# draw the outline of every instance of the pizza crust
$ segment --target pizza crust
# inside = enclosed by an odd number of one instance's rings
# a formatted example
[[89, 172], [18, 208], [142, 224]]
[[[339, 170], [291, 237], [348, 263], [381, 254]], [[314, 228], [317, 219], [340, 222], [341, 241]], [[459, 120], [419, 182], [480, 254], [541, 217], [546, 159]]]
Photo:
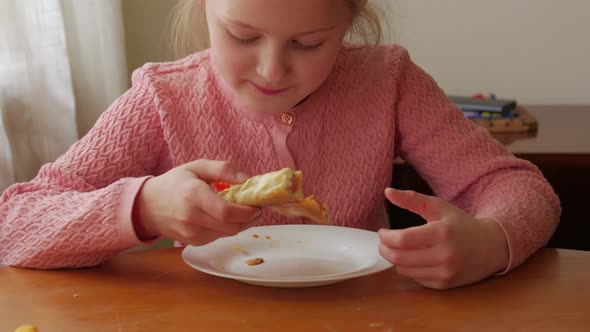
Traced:
[[328, 224], [328, 210], [327, 205], [323, 203], [314, 196], [304, 197], [302, 185], [302, 172], [293, 170], [289, 168], [285, 168], [281, 170], [251, 177], [242, 184], [232, 185], [217, 193], [226, 200], [237, 204], [264, 207], [268, 207], [280, 214], [290, 217], [305, 217], [322, 224]]
[[318, 223], [323, 224], [328, 224], [328, 210], [326, 205], [315, 198], [315, 196], [308, 196], [301, 200], [296, 202], [282, 204], [270, 207], [279, 214], [291, 217], [295, 217], [299, 216], [306, 217], [313, 220]]

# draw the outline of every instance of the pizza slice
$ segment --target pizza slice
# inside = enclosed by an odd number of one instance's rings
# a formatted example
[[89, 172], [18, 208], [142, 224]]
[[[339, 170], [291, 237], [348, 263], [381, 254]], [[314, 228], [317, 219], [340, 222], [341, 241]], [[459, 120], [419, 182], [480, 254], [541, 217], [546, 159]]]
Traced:
[[295, 202], [281, 204], [270, 207], [278, 213], [286, 216], [293, 217], [301, 216], [306, 217], [320, 224], [328, 224], [328, 209], [325, 203], [319, 201], [316, 197], [312, 195]]
[[251, 177], [243, 183], [234, 185], [218, 182], [211, 184], [225, 200], [238, 204], [263, 207], [270, 207], [280, 214], [292, 217], [300, 216], [309, 218], [319, 223], [324, 224], [328, 224], [328, 209], [326, 205], [313, 196], [304, 197], [302, 185], [302, 172], [293, 170], [289, 168], [284, 168], [280, 170]]

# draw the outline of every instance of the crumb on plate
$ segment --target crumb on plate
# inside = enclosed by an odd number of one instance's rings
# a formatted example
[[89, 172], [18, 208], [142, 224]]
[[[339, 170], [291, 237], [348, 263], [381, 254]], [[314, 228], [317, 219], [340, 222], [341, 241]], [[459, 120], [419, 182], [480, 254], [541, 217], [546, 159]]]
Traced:
[[246, 264], [250, 266], [262, 264], [264, 262], [263, 258], [254, 258], [246, 261]]
[[234, 250], [239, 253], [243, 254], [247, 254], [247, 252], [240, 244], [236, 244], [234, 247]]

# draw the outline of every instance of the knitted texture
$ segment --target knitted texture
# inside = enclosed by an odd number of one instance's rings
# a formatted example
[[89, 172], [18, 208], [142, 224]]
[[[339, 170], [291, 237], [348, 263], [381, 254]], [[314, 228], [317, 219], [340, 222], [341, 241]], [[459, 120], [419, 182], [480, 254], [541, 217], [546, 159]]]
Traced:
[[[390, 185], [394, 157], [401, 157], [413, 165], [438, 195], [477, 217], [494, 219], [503, 227], [509, 245], [511, 270], [548, 241], [558, 222], [560, 211], [558, 198], [537, 168], [527, 161], [516, 159], [484, 130], [466, 119], [429, 76], [413, 63], [404, 49], [397, 45], [374, 48], [345, 47], [326, 82], [303, 103], [290, 111], [296, 120], [291, 124], [281, 123], [281, 114], [260, 114], [242, 105], [216, 72], [208, 50], [173, 63], [147, 64], [133, 74], [133, 86], [104, 113], [90, 132], [54, 162], [43, 166], [36, 178], [27, 183], [15, 184], [5, 191], [0, 200], [0, 264], [40, 268], [78, 267], [95, 265], [130, 247], [141, 244], [133, 230], [132, 209], [135, 198], [145, 180], [195, 159], [230, 160], [247, 174], [255, 175], [289, 166], [304, 171], [304, 192], [317, 196], [329, 205], [331, 224], [375, 230], [384, 226], [383, 190]], [[264, 211], [260, 224], [306, 223], [302, 218], [291, 219]]]

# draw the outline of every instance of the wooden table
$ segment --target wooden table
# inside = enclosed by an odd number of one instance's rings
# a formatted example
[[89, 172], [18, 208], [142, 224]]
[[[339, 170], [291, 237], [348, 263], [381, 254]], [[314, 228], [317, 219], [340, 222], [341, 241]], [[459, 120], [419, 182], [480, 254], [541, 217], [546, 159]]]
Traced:
[[309, 288], [285, 289], [254, 286], [201, 273], [185, 265], [180, 256], [181, 250], [177, 248], [123, 253], [101, 266], [87, 269], [46, 271], [0, 267], [0, 330], [11, 332], [18, 326], [26, 323], [36, 325], [40, 332], [69, 331], [348, 331], [535, 331], [590, 331], [590, 252], [555, 249], [543, 249], [519, 268], [504, 276], [492, 278], [475, 285], [446, 291], [430, 290], [396, 274], [394, 269], [332, 285]]

